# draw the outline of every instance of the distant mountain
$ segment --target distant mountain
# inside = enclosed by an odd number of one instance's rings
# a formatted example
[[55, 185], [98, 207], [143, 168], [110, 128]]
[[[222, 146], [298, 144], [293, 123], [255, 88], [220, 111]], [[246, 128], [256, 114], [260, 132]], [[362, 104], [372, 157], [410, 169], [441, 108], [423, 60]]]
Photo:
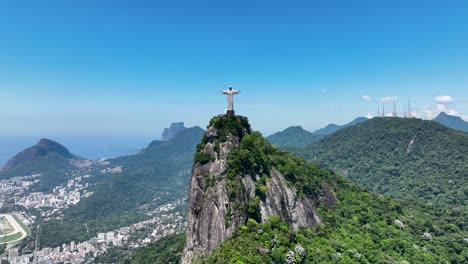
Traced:
[[314, 134], [319, 135], [327, 135], [335, 132], [343, 128], [351, 126], [364, 122], [368, 120], [368, 118], [364, 117], [358, 117], [349, 123], [342, 125], [330, 124], [323, 128], [317, 130], [313, 132]]
[[165, 128], [161, 137], [161, 141], [167, 141], [172, 139], [179, 133], [187, 129], [184, 125], [184, 122], [175, 122], [177, 123], [172, 123], [169, 128]]
[[317, 141], [322, 137], [320, 135], [316, 135], [310, 132], [305, 130], [300, 126], [292, 126], [282, 131], [275, 133], [265, 138], [269, 141], [269, 142], [278, 147], [284, 147], [288, 146], [297, 147], [302, 147], [308, 144]]
[[196, 147], [205, 131], [199, 127], [192, 127], [177, 133], [174, 138], [168, 141], [155, 140], [138, 154], [120, 157], [108, 160], [102, 165], [103, 169], [120, 167], [122, 172], [106, 173], [90, 178], [96, 186], [92, 190], [94, 195], [81, 200], [78, 204], [63, 211], [63, 220], [55, 220], [45, 223], [42, 230], [40, 239], [43, 246], [56, 246], [73, 240], [82, 241], [89, 238], [99, 232], [111, 230], [140, 221], [148, 217], [142, 207], [151, 209], [165, 203], [186, 197], [189, 183], [190, 171]]
[[432, 120], [450, 128], [461, 131], [468, 132], [468, 122], [464, 121], [461, 117], [457, 116], [449, 115], [444, 112], [441, 112], [437, 117]]
[[391, 118], [374, 118], [366, 122], [340, 130], [313, 143], [296, 153], [315, 163], [338, 172], [375, 192], [402, 199], [413, 199], [422, 201], [429, 204], [453, 208], [468, 208], [467, 180], [468, 170], [468, 134], [456, 131], [434, 122], [417, 119]]
[[35, 145], [22, 151], [10, 159], [5, 165], [0, 172], [0, 175], [7, 176], [22, 176], [34, 173], [44, 173], [54, 169], [64, 168], [69, 167], [70, 163], [69, 160], [77, 160], [84, 159], [70, 153], [68, 149], [62, 145], [54, 141], [43, 138]]

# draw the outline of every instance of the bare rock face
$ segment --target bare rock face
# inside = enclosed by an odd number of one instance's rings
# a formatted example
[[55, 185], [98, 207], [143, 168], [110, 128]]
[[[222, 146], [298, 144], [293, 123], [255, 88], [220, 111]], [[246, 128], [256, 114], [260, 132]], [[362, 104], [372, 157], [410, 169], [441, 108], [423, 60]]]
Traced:
[[[250, 133], [250, 126], [245, 118], [237, 116], [223, 116], [216, 117], [212, 120], [203, 140], [197, 149], [189, 189], [187, 224], [187, 242], [181, 260], [181, 264], [198, 263], [201, 257], [209, 254], [229, 238], [238, 227], [245, 225], [249, 217], [247, 206], [253, 201], [260, 200], [258, 207], [260, 217], [259, 221], [263, 222], [271, 216], [278, 215], [287, 221], [291, 228], [306, 227], [313, 229], [316, 225], [320, 225], [321, 221], [315, 210], [313, 203], [306, 198], [300, 199], [295, 188], [288, 185], [282, 174], [274, 168], [270, 169], [270, 180], [266, 182], [266, 191], [264, 196], [261, 200], [256, 194], [258, 175], [245, 175], [229, 176], [228, 155], [240, 142], [244, 136]], [[243, 124], [236, 128], [232, 129], [232, 123]]]
[[300, 200], [294, 187], [289, 187], [282, 174], [275, 169], [271, 169], [271, 180], [267, 182], [266, 200], [261, 202], [260, 206], [262, 221], [263, 222], [272, 215], [277, 215], [286, 220], [291, 228], [296, 229], [300, 227], [307, 227], [313, 229], [315, 225], [320, 225], [322, 223], [316, 212], [310, 200], [306, 198]]
[[[195, 262], [203, 255], [210, 252], [216, 248], [232, 234], [236, 227], [245, 223], [246, 219], [242, 214], [235, 219], [231, 219], [230, 212], [231, 208], [228, 195], [229, 194], [226, 177], [227, 167], [227, 156], [233, 147], [239, 143], [239, 137], [231, 134], [227, 138], [225, 142], [219, 144], [220, 149], [218, 154], [215, 150], [215, 143], [219, 136], [219, 132], [214, 126], [210, 126], [205, 134], [206, 144], [202, 152], [208, 154], [216, 159], [205, 164], [198, 162], [193, 166], [188, 198], [189, 204], [187, 219], [187, 243], [180, 263], [191, 263]], [[231, 225], [226, 225], [227, 217], [232, 221]]]
[[163, 132], [161, 137], [161, 141], [168, 141], [172, 139], [179, 133], [187, 129], [184, 125], [184, 122], [175, 122], [177, 123], [172, 123], [169, 128], [165, 128]]

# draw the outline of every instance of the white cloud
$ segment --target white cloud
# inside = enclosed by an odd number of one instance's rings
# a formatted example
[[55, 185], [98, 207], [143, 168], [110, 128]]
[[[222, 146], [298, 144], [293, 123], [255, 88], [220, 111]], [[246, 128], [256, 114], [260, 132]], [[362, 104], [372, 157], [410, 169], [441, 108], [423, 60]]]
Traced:
[[369, 119], [371, 119], [375, 116], [373, 114], [369, 113], [368, 113], [366, 117]]
[[397, 101], [398, 99], [398, 97], [394, 96], [389, 96], [387, 97], [383, 97], [381, 100], [381, 102], [390, 102]]
[[434, 98], [435, 102], [439, 104], [449, 104], [453, 102], [453, 98], [450, 96], [446, 95], [444, 96], [439, 96]]
[[367, 95], [364, 95], [360, 98], [363, 100], [367, 101], [371, 101], [373, 99], [371, 97]]
[[468, 121], [468, 116], [460, 114], [459, 112], [453, 109], [449, 108], [444, 104], [437, 104], [435, 105], [428, 105], [422, 108], [414, 109], [416, 110], [412, 111], [412, 115], [419, 118], [432, 120], [433, 119], [442, 112], [444, 112], [448, 114], [448, 115], [459, 116], [464, 119]]

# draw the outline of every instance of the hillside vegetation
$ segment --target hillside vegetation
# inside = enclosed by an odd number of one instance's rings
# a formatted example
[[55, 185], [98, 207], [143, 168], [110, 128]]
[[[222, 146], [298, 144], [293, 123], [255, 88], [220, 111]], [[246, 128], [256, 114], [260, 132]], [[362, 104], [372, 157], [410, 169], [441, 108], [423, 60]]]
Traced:
[[[338, 175], [318, 167], [290, 154], [272, 147], [257, 131], [244, 136], [238, 146], [233, 149], [228, 157], [228, 179], [235, 175], [257, 175], [255, 186], [255, 197], [246, 204], [241, 204], [249, 214], [250, 218], [245, 225], [237, 229], [233, 236], [223, 243], [212, 254], [201, 259], [200, 263], [285, 263], [289, 264], [308, 263], [464, 263], [468, 261], [466, 212], [457, 211], [395, 200], [371, 193]], [[264, 184], [271, 179], [267, 172], [273, 167], [277, 168], [285, 177], [288, 183], [297, 190], [300, 200], [307, 199], [315, 202], [321, 222], [312, 229], [303, 228], [293, 231], [286, 220], [274, 215], [262, 223], [258, 222], [258, 204], [265, 199]], [[167, 244], [163, 247], [145, 251], [144, 255], [158, 256], [158, 251], [163, 251], [181, 244], [175, 240], [173, 246]], [[234, 185], [229, 195], [235, 197], [244, 190], [239, 190]], [[132, 257], [139, 260], [142, 253], [138, 253]], [[330, 188], [324, 192], [323, 184], [327, 184]], [[418, 121], [409, 119], [410, 123]]]
[[328, 135], [337, 131], [343, 128], [344, 128], [358, 124], [364, 122], [368, 120], [368, 118], [364, 117], [359, 117], [346, 124], [342, 125], [330, 124], [325, 127], [314, 131], [313, 134], [318, 135]]
[[20, 152], [9, 160], [5, 165], [0, 172], [0, 179], [37, 174], [41, 174], [39, 183], [35, 184], [32, 188], [32, 191], [50, 192], [54, 187], [68, 180], [73, 172], [78, 169], [71, 162], [75, 160], [82, 160], [82, 158], [70, 153], [68, 149], [62, 145], [54, 141], [47, 139], [41, 139], [37, 144]]
[[153, 142], [139, 154], [110, 160], [108, 167], [123, 166], [122, 173], [104, 174], [91, 178], [96, 185], [92, 190], [94, 194], [88, 198], [83, 199], [78, 204], [63, 211], [63, 220], [54, 220], [44, 224], [41, 233], [41, 245], [46, 246], [56, 246], [73, 240], [80, 241], [94, 237], [96, 233], [111, 230], [143, 220], [146, 216], [142, 207], [149, 209], [186, 196], [193, 156], [194, 151], [204, 132], [200, 127], [192, 127], [181, 132], [173, 139], [165, 142], [157, 141]]
[[467, 216], [453, 212], [447, 215], [446, 212], [434, 212], [432, 208], [423, 208], [413, 205], [403, 203], [369, 193], [353, 184], [343, 183], [337, 194], [338, 202], [330, 209], [322, 206], [319, 212], [324, 224], [317, 227], [316, 233], [308, 229], [290, 230], [286, 222], [278, 217], [271, 217], [265, 224], [259, 224], [253, 220], [249, 221], [246, 226], [239, 228], [233, 237], [224, 243], [209, 257], [205, 259], [202, 263], [335, 263], [464, 263], [468, 260], [468, 251], [465, 238], [467, 233], [465, 220]]
[[310, 132], [305, 130], [299, 126], [291, 126], [283, 131], [275, 133], [265, 138], [270, 142], [270, 143], [278, 147], [284, 147], [288, 146], [295, 147], [302, 147], [307, 145], [318, 140], [323, 136], [319, 135], [316, 135]]
[[320, 166], [336, 171], [353, 181], [377, 193], [406, 200], [420, 200], [427, 204], [458, 209], [466, 209], [468, 202], [468, 134], [450, 129], [434, 122], [415, 119], [391, 118], [375, 118], [368, 121], [336, 132], [302, 149], [295, 149], [293, 152]]
[[464, 121], [461, 117], [449, 115], [444, 112], [441, 112], [437, 117], [432, 120], [434, 121], [441, 124], [453, 129], [462, 131], [467, 132], [468, 132], [468, 122]]
[[180, 252], [183, 250], [185, 242], [185, 234], [174, 234], [165, 237], [158, 241], [152, 243], [142, 248], [138, 249], [135, 253], [125, 260], [125, 263], [138, 264], [144, 264], [148, 263], [157, 264], [178, 264], [180, 259]]
[[[340, 177], [318, 167], [277, 149], [271, 149], [258, 133], [254, 133], [243, 138], [238, 149], [233, 150], [229, 158], [230, 170], [252, 173], [262, 171], [271, 166], [278, 168], [290, 184], [296, 187], [301, 197], [317, 201], [323, 200], [322, 184], [330, 184], [337, 203], [320, 203], [319, 213], [324, 225], [317, 225], [315, 233], [309, 229], [301, 229], [292, 232], [286, 222], [278, 217], [272, 217], [264, 224], [256, 223], [254, 214], [245, 226], [238, 229], [236, 235], [223, 244], [209, 257], [202, 263], [378, 263], [397, 263], [403, 261], [414, 263], [463, 263], [468, 260], [468, 250], [465, 249], [467, 232], [466, 220], [468, 215], [456, 211], [438, 210], [432, 207], [422, 207], [416, 204], [404, 203], [370, 193]], [[262, 200], [261, 187], [257, 194]]]

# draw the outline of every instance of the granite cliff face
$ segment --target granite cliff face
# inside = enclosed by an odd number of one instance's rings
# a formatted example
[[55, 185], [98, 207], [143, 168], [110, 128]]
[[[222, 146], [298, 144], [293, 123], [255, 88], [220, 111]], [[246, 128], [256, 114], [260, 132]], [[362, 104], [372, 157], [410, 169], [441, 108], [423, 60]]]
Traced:
[[165, 128], [161, 137], [161, 141], [168, 141], [172, 139], [179, 133], [187, 129], [184, 125], [184, 122], [175, 122], [177, 123], [172, 123], [169, 128]]
[[[258, 157], [268, 157], [262, 152], [277, 151], [259, 135], [257, 144], [253, 141], [251, 135], [259, 132], [252, 132], [246, 117], [221, 115], [212, 119], [201, 143], [197, 146], [189, 189], [187, 224], [187, 241], [180, 263], [198, 263], [200, 258], [209, 254], [232, 235], [237, 228], [245, 224], [250, 217], [258, 222], [263, 222], [272, 215], [278, 215], [287, 221], [291, 228], [306, 227], [313, 229], [316, 225], [320, 225], [321, 221], [315, 210], [316, 201], [312, 201], [307, 198], [300, 198], [295, 187], [287, 181], [280, 171], [272, 164], [261, 159], [251, 162], [241, 159], [236, 161], [232, 156], [235, 151], [237, 156], [244, 154], [254, 160], [253, 152], [258, 151]], [[253, 145], [258, 144], [265, 146], [265, 150], [254, 147], [255, 151], [240, 148], [241, 142], [249, 147], [251, 140]]]

